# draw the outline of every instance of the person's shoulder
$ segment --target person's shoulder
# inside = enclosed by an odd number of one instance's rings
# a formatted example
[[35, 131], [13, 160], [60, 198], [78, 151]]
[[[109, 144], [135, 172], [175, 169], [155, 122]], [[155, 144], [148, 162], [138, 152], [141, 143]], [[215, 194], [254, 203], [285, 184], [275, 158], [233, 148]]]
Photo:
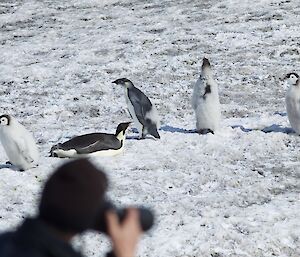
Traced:
[[11, 240], [14, 233], [15, 232], [3, 232], [5, 233], [1, 233], [0, 236], [0, 244], [1, 246], [4, 242], [6, 244], [7, 242]]
[[16, 232], [12, 232], [5, 232], [0, 234], [0, 256], [3, 257], [45, 257], [45, 256], [38, 253], [39, 252], [31, 251], [25, 252], [20, 249], [19, 248], [15, 243], [14, 240], [14, 236]]
[[7, 256], [11, 248], [12, 242], [12, 238], [14, 233], [12, 232], [5, 232], [0, 234], [0, 256]]

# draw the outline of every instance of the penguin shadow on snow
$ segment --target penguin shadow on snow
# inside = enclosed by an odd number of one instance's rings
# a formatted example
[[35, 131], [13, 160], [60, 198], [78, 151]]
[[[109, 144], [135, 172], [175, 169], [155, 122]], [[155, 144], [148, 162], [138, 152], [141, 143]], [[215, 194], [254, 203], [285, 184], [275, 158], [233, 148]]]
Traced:
[[8, 164], [0, 164], [0, 169], [8, 168], [12, 168], [12, 165]]
[[[196, 129], [186, 129], [175, 127], [169, 125], [165, 125], [160, 127], [159, 131], [163, 131], [167, 132], [176, 133], [189, 134], [194, 133], [198, 134], [198, 133]], [[126, 136], [126, 140], [140, 140], [139, 137], [134, 135], [135, 136]], [[135, 134], [137, 134], [139, 133], [137, 129], [135, 128], [131, 128], [131, 132]], [[148, 137], [145, 139], [151, 139], [156, 140], [152, 137]]]
[[291, 128], [287, 127], [283, 127], [277, 124], [273, 124], [270, 126], [268, 126], [262, 129], [258, 129], [246, 128], [244, 126], [240, 125], [236, 125], [230, 126], [234, 129], [239, 128], [244, 132], [249, 133], [247, 132], [257, 131], [261, 131], [265, 133], [279, 133], [292, 134], [296, 132]]
[[181, 133], [185, 134], [198, 133], [196, 129], [185, 129], [171, 126], [167, 125], [165, 125], [161, 127], [160, 130], [173, 133]]
[[[265, 133], [282, 133], [289, 134], [293, 134], [296, 132], [290, 127], [283, 127], [280, 125], [276, 124], [272, 124], [272, 125], [266, 127], [262, 129], [250, 128], [246, 128], [242, 125], [234, 125], [230, 127], [234, 128], [232, 129], [239, 128], [244, 132], [259, 131], [261, 131]], [[277, 111], [273, 114], [278, 115], [279, 115], [286, 118], [287, 114], [286, 112], [281, 112]]]
[[287, 115], [287, 113], [285, 112], [281, 112], [277, 111], [273, 114], [277, 115], [281, 115], [279, 116], [286, 117]]
[[1, 163], [0, 165], [0, 169], [6, 169], [4, 168], [10, 169], [14, 171], [22, 172], [25, 170], [21, 170], [15, 166], [11, 164], [7, 163]]
[[132, 128], [130, 129], [133, 134], [138, 134], [136, 135], [129, 135], [131, 136], [126, 135], [126, 140], [137, 140], [150, 139], [155, 140], [155, 138], [151, 136], [148, 137], [147, 135], [145, 138], [141, 139], [139, 136], [139, 132], [137, 128]]

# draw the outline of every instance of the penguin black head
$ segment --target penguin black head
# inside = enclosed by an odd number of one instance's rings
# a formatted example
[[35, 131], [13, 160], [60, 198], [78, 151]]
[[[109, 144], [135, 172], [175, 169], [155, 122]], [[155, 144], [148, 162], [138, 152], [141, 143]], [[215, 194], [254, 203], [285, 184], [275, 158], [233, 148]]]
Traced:
[[202, 68], [206, 67], [210, 67], [210, 63], [208, 59], [204, 57], [203, 59]]
[[203, 59], [202, 66], [202, 72], [201, 76], [204, 78], [209, 79], [209, 77], [212, 77], [212, 72], [210, 63], [208, 59], [204, 57]]
[[11, 117], [9, 115], [5, 114], [3, 115], [1, 115], [0, 118], [0, 125], [5, 126], [9, 126], [11, 121]]
[[60, 148], [62, 144], [60, 143], [57, 144], [52, 146], [50, 152], [49, 151], [50, 155], [49, 157], [58, 157], [58, 155], [53, 151], [60, 149]]
[[133, 84], [129, 79], [125, 78], [121, 78], [119, 79], [118, 79], [112, 82], [113, 83], [119, 85], [125, 86], [128, 87], [133, 85]]
[[287, 80], [289, 84], [293, 85], [297, 85], [297, 83], [299, 80], [299, 76], [298, 74], [293, 72], [294, 73], [290, 73], [286, 75], [284, 79], [285, 79]]
[[131, 122], [126, 122], [124, 123], [120, 123], [118, 126], [115, 134], [116, 136], [120, 134], [120, 132], [124, 131], [123, 132], [123, 135], [125, 135], [125, 132], [128, 127], [129, 126]]

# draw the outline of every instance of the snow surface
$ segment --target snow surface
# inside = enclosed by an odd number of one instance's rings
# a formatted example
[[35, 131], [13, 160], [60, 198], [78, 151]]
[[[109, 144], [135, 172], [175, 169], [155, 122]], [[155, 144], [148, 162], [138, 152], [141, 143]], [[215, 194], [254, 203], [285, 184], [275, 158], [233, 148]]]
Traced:
[[[291, 132], [285, 110], [284, 97], [286, 89], [280, 79], [284, 74], [295, 71], [300, 73], [300, 2], [296, 0], [262, 0], [258, 1], [222, 0], [201, 1], [189, 0], [105, 0], [68, 1], [4, 0], [0, 2], [0, 91], [1, 113], [10, 113], [35, 134], [42, 156], [39, 167], [22, 173], [4, 167], [0, 171], [0, 230], [13, 229], [26, 215], [34, 215], [43, 182], [64, 160], [46, 157], [52, 145], [79, 134], [98, 131], [114, 132], [118, 124], [129, 120], [122, 89], [110, 83], [115, 79], [127, 77], [151, 98], [162, 118], [161, 140], [134, 140], [137, 135], [132, 127], [129, 131], [125, 152], [121, 156], [92, 159], [96, 164], [105, 167], [111, 181], [109, 196], [119, 204], [142, 204], [155, 209], [157, 219], [155, 228], [141, 240], [137, 256], [191, 257], [260, 256], [300, 256], [300, 167], [299, 150], [300, 138]], [[194, 84], [198, 78], [203, 55], [210, 59], [215, 77], [218, 83], [222, 108], [222, 128], [217, 134], [200, 136], [194, 132], [195, 120], [190, 101]], [[87, 233], [76, 242], [88, 256], [101, 256], [110, 248], [106, 237], [93, 233]], [[0, 163], [6, 163], [6, 154], [1, 146]]]

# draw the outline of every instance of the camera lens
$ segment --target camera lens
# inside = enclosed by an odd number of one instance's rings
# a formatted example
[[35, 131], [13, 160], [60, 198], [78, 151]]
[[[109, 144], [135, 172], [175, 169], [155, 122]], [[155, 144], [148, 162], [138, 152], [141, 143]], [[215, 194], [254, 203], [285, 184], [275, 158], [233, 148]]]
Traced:
[[[149, 230], [152, 226], [154, 222], [154, 217], [151, 211], [148, 209], [144, 207], [138, 207], [135, 209], [138, 209], [139, 213], [140, 223], [142, 230], [145, 231]], [[126, 218], [127, 212], [128, 209], [124, 208], [126, 209], [119, 209], [116, 211], [120, 221], [122, 223], [125, 218]]]
[[[114, 210], [117, 214], [119, 218], [120, 223], [122, 223], [126, 217], [128, 208], [116, 208], [111, 202], [105, 201], [107, 202], [104, 202], [100, 209], [96, 222], [91, 228], [101, 232], [107, 233], [106, 215], [105, 217], [105, 215], [108, 210]], [[140, 224], [143, 231], [147, 231], [148, 230], [153, 226], [154, 222], [154, 216], [151, 210], [144, 207], [132, 207], [135, 208], [139, 211]]]

